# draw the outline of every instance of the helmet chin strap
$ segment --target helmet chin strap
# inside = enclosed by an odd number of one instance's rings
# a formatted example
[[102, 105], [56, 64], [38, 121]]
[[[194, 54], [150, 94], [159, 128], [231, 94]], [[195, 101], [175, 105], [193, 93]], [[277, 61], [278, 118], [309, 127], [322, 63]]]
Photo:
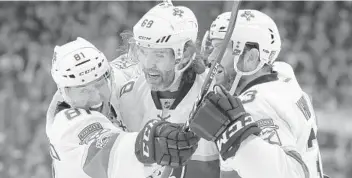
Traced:
[[257, 67], [253, 71], [247, 72], [240, 71], [237, 67], [238, 60], [238, 56], [236, 61], [235, 59], [234, 66], [236, 73], [235, 79], [232, 85], [230, 90], [230, 94], [233, 95], [235, 94], [236, 90], [239, 86], [238, 85], [240, 80], [242, 76], [248, 76], [253, 75], [259, 71], [264, 66], [265, 62], [264, 63], [261, 59]]
[[231, 87], [230, 92], [231, 95], [234, 95], [239, 83], [239, 81], [242, 76], [242, 74], [241, 73], [237, 73], [235, 77], [235, 79]]

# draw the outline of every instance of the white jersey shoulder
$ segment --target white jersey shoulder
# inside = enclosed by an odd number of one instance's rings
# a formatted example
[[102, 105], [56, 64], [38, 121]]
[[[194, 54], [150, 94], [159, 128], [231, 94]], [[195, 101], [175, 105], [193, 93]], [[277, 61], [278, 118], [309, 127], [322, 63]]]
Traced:
[[99, 113], [94, 111], [88, 111], [81, 109], [70, 109], [64, 109], [56, 114], [51, 123], [47, 125], [47, 135], [50, 141], [51, 149], [51, 153], [53, 160], [53, 167], [57, 178], [71, 177], [82, 178], [89, 178], [88, 174], [85, 174], [82, 168], [88, 149], [88, 146], [90, 142], [104, 134], [108, 134], [119, 131], [118, 128], [114, 127], [110, 121], [106, 117]]
[[51, 125], [52, 126], [48, 126], [49, 132], [48, 136], [52, 143], [60, 143], [60, 145], [75, 146], [79, 143], [79, 145], [87, 144], [88, 143], [85, 139], [87, 135], [81, 135], [80, 132], [85, 128], [91, 125], [97, 125], [96, 129], [114, 130], [119, 129], [112, 124], [110, 120], [100, 113], [99, 112], [81, 109], [77, 109], [67, 108], [69, 109], [64, 109], [55, 115], [54, 119]]
[[[55, 178], [106, 178], [125, 177], [131, 175], [140, 178], [144, 178], [144, 168], [142, 164], [138, 162], [134, 154], [134, 146], [136, 137], [136, 133], [126, 133], [121, 129], [112, 124], [108, 118], [98, 112], [81, 109], [76, 109], [68, 108], [61, 111], [56, 114], [51, 125], [46, 127], [51, 131], [47, 131], [50, 142], [51, 153], [53, 160], [53, 170], [55, 173]], [[126, 164], [118, 164], [122, 159]], [[132, 168], [136, 172], [129, 173]]]
[[273, 70], [277, 72], [278, 74], [278, 78], [281, 80], [291, 84], [296, 87], [300, 87], [294, 72], [294, 70], [291, 65], [285, 62], [281, 61], [276, 61], [278, 62], [274, 62], [273, 66]]
[[[270, 155], [270, 152], [277, 157], [275, 162], [257, 166], [257, 173], [261, 173], [265, 177], [267, 175], [271, 177], [288, 177], [292, 176], [318, 178], [322, 173], [321, 166], [316, 166], [320, 164], [320, 155], [315, 136], [317, 130], [315, 114], [310, 100], [308, 96], [299, 86], [295, 79], [291, 80], [284, 79], [290, 75], [283, 75], [278, 80], [255, 85], [251, 87], [241, 94], [240, 97], [244, 105], [246, 111], [251, 114], [253, 118], [258, 124], [262, 130], [260, 137], [271, 145], [258, 142], [258, 147], [263, 146], [262, 150], [269, 150], [265, 154]], [[251, 172], [244, 166], [242, 172], [248, 176], [243, 178], [248, 178], [257, 176], [255, 172]], [[247, 150], [241, 152], [250, 152], [248, 146]], [[254, 142], [245, 145], [254, 144]], [[241, 175], [241, 169], [238, 173]]]
[[130, 59], [127, 54], [124, 54], [113, 60], [110, 63], [111, 66], [114, 74], [114, 76], [118, 83], [122, 84], [123, 83], [124, 83], [130, 79], [134, 78], [140, 75], [141, 73], [140, 66], [139, 68], [138, 61]]

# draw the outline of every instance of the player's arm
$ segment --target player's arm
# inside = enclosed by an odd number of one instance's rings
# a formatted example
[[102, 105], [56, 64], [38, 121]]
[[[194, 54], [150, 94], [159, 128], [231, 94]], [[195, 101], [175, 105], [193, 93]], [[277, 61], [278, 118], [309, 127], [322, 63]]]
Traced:
[[[81, 109], [64, 109], [58, 113], [55, 117], [52, 129], [57, 135], [50, 137], [51, 141], [63, 145], [70, 146], [72, 149], [84, 147], [84, 152], [82, 157], [81, 166], [86, 174], [93, 178], [105, 178], [116, 177], [116, 175], [120, 175], [123, 177], [141, 177], [143, 174], [143, 166], [136, 158], [134, 151], [134, 146], [137, 134], [138, 133], [127, 133], [122, 131], [122, 129], [115, 126], [105, 116], [98, 112]], [[136, 170], [132, 172], [127, 170]]]
[[291, 135], [280, 131], [282, 128], [275, 130], [269, 131], [268, 130], [263, 139], [259, 136], [251, 135], [241, 143], [241, 145], [235, 155], [227, 160], [227, 164], [239, 173], [243, 177], [259, 177], [257, 176], [266, 177], [289, 177], [287, 178], [294, 177], [308, 178], [309, 176], [308, 168], [297, 151], [295, 147], [287, 145], [281, 145], [284, 143], [280, 143], [280, 140], [285, 140], [285, 142], [289, 142], [294, 140]]
[[[258, 122], [254, 122], [254, 118], [248, 113], [244, 109], [239, 99], [226, 93], [226, 97], [218, 94], [210, 93], [206, 98], [204, 102], [198, 108], [191, 124], [191, 129], [198, 135], [206, 139], [215, 141], [222, 157], [230, 167], [237, 171], [243, 177], [253, 178], [257, 177], [284, 178], [296, 177], [307, 178], [309, 174], [306, 166], [293, 146], [294, 138], [288, 129], [281, 128], [281, 131], [277, 130], [259, 136], [261, 133]], [[280, 141], [285, 140], [285, 145], [272, 142], [272, 134], [276, 134]], [[265, 113], [261, 113], [260, 118], [271, 119], [262, 114]], [[254, 117], [259, 117], [259, 115], [254, 115]], [[274, 127], [276, 122], [272, 122]], [[263, 119], [261, 122], [266, 123]]]
[[140, 132], [125, 132], [111, 123], [105, 116], [98, 112], [80, 109], [65, 109], [57, 114], [58, 119], [54, 119], [55, 128], [62, 128], [55, 131], [60, 132], [51, 140], [67, 145], [71, 145], [71, 148], [85, 147], [81, 163], [83, 171], [92, 178], [104, 178], [127, 177], [144, 178], [144, 164], [151, 164], [156, 163], [162, 165], [176, 167], [183, 165], [192, 155], [196, 149], [199, 138], [193, 134], [184, 131], [181, 124], [174, 124], [169, 122], [157, 120], [151, 120], [144, 126]]

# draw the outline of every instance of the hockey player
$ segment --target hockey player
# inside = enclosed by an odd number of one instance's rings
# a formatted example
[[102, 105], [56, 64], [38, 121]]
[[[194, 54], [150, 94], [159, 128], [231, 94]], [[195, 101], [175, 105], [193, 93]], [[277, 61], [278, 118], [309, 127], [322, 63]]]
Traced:
[[[138, 131], [152, 118], [158, 117], [159, 119], [182, 124], [186, 122], [192, 109], [193, 105], [199, 94], [205, 77], [204, 74], [205, 67], [203, 61], [199, 61], [195, 60], [195, 46], [198, 30], [197, 20], [194, 14], [189, 8], [181, 6], [175, 6], [164, 2], [154, 7], [143, 16], [133, 28], [133, 33], [136, 46], [136, 55], [140, 63], [143, 73], [139, 78], [128, 82], [123, 86], [119, 93], [121, 104], [120, 109], [123, 120], [127, 127], [134, 131]], [[198, 148], [195, 153], [185, 167], [174, 169], [170, 176], [176, 178], [208, 178], [206, 177], [216, 178], [220, 176], [219, 160], [218, 152], [214, 143], [202, 139], [199, 143]], [[150, 172], [157, 174], [163, 172], [163, 168], [149, 164]], [[139, 161], [145, 163], [144, 159]]]
[[[190, 157], [197, 147], [198, 138], [191, 134], [183, 131], [181, 125], [174, 124], [164, 121], [153, 120], [142, 127], [140, 132], [129, 133], [124, 131], [125, 130], [121, 125], [112, 123], [120, 118], [116, 109], [110, 104], [114, 96], [114, 77], [112, 68], [103, 53], [90, 43], [82, 38], [76, 38], [78, 39], [62, 46], [55, 46], [51, 72], [54, 80], [58, 87], [58, 93], [64, 100], [53, 102], [48, 111], [46, 131], [50, 142], [50, 152], [53, 159], [53, 178], [123, 178], [128, 177], [141, 178], [145, 178], [145, 169], [143, 164], [138, 161], [139, 157], [135, 155], [135, 146], [145, 147], [146, 143], [143, 140], [147, 138], [150, 149], [142, 152], [141, 156], [148, 155], [147, 161], [151, 163], [156, 163], [164, 165], [173, 166], [166, 163], [171, 156], [182, 164]], [[175, 151], [181, 155], [169, 154]], [[176, 139], [173, 135], [181, 136]]]
[[[272, 19], [264, 13], [254, 10], [239, 10], [236, 25], [229, 44], [226, 49], [224, 57], [221, 62], [222, 68], [216, 77], [217, 83], [222, 85], [213, 88], [218, 93], [211, 92], [206, 96], [204, 101], [196, 110], [195, 115], [190, 125], [191, 130], [201, 137], [215, 142], [223, 160], [222, 166], [228, 170], [236, 170], [242, 178], [299, 178], [323, 178], [322, 167], [319, 149], [316, 138], [317, 131], [316, 118], [310, 99], [298, 84], [289, 66], [281, 62], [277, 67], [281, 74], [279, 78], [277, 73], [272, 67], [280, 51], [281, 43], [279, 32], [276, 25]], [[224, 37], [230, 13], [226, 13], [219, 16], [212, 24], [210, 30], [210, 37], [214, 49], [211, 56], [215, 55], [219, 52], [219, 47]], [[231, 96], [235, 92], [235, 96]]]

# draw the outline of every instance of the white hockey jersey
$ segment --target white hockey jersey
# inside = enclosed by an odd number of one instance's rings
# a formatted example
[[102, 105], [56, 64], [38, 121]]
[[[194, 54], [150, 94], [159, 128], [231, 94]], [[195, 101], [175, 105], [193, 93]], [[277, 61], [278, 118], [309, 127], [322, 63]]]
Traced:
[[138, 133], [127, 133], [122, 131], [122, 129], [115, 126], [105, 116], [98, 112], [80, 109], [67, 108], [60, 111], [56, 114], [52, 125], [47, 132], [50, 142], [50, 152], [53, 159], [53, 178], [116, 178], [120, 177], [123, 178], [127, 177], [144, 178], [144, 166], [135, 158], [134, 150], [135, 140]]
[[[185, 123], [189, 118], [190, 113], [199, 94], [206, 74], [205, 73], [201, 75], [193, 75], [189, 82], [184, 82], [183, 87], [176, 92], [156, 92], [151, 90], [144, 77], [142, 76], [135, 80], [131, 80], [122, 87], [119, 94], [120, 96], [120, 110], [123, 122], [124, 122], [130, 131], [138, 131], [143, 128], [146, 122], [152, 119], [160, 119], [175, 123]], [[218, 152], [214, 143], [201, 139], [198, 148], [190, 160], [187, 164], [186, 169], [175, 169], [171, 177], [178, 178], [218, 178], [220, 170], [219, 165]], [[158, 166], [149, 166], [151, 173], [158, 169]]]
[[316, 118], [310, 99], [306, 93], [302, 91], [295, 78], [293, 72], [287, 68], [282, 71], [279, 70], [283, 68], [277, 67], [279, 74], [275, 73], [263, 76], [258, 78], [247, 85], [240, 96], [241, 99], [247, 112], [250, 113], [262, 129], [261, 136], [252, 136], [244, 141], [241, 145], [235, 156], [226, 160], [222, 165], [225, 169], [231, 168], [237, 171], [242, 178], [323, 178], [321, 161], [319, 149], [316, 138], [317, 131]]
[[[95, 149], [91, 144], [80, 144], [83, 130], [87, 131], [86, 135], [93, 135], [97, 132], [108, 130], [114, 133], [119, 133], [119, 139], [113, 142], [113, 151], [110, 151], [110, 155], [105, 155], [107, 161], [110, 156], [114, 158], [112, 162], [107, 165], [109, 166], [113, 165], [114, 168], [110, 175], [117, 175], [116, 169], [124, 168], [129, 169], [134, 168], [133, 164], [137, 165], [140, 164], [136, 159], [134, 153], [134, 136], [126, 136], [127, 141], [122, 141], [121, 136], [126, 134], [124, 133], [120, 133], [125, 128], [122, 122], [121, 122], [119, 113], [117, 109], [118, 105], [118, 98], [115, 97], [116, 88], [123, 84], [128, 80], [138, 75], [140, 71], [136, 63], [131, 63], [125, 56], [121, 56], [110, 63], [112, 70], [112, 79], [113, 93], [110, 103], [109, 116], [104, 116], [101, 114], [94, 111], [87, 111], [91, 113], [91, 115], [84, 110], [76, 109], [70, 109], [70, 106], [66, 104], [65, 108], [62, 108], [65, 104], [61, 95], [57, 92], [55, 93], [47, 112], [46, 132], [50, 143], [51, 153], [53, 160], [53, 173], [56, 178], [89, 178], [93, 177], [86, 174], [82, 168], [87, 158], [91, 159], [91, 155], [100, 154], [100, 152], [98, 152], [87, 154], [91, 151]], [[128, 164], [124, 165], [119, 161], [127, 159], [133, 162], [132, 167], [128, 167]], [[101, 173], [107, 170], [97, 171], [95, 168], [85, 169], [91, 173]], [[127, 175], [134, 175], [120, 172], [119, 175], [126, 175], [121, 177], [128, 177]], [[99, 174], [98, 178], [110, 178], [110, 176], [101, 177]], [[125, 146], [120, 148], [120, 142]], [[105, 150], [112, 149], [108, 146]], [[88, 166], [91, 164], [86, 164], [84, 165]], [[104, 154], [109, 152], [104, 151]], [[96, 156], [98, 159], [100, 156]], [[115, 178], [117, 176], [111, 176]]]

